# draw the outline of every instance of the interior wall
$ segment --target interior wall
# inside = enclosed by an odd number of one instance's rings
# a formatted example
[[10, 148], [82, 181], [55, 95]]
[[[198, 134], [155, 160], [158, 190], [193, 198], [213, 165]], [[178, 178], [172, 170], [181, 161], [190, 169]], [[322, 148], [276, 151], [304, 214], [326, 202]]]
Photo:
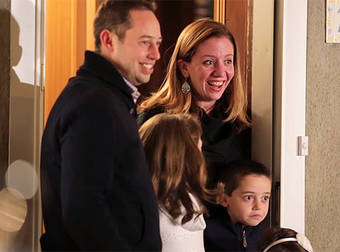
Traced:
[[309, 154], [306, 158], [306, 233], [313, 245], [314, 251], [340, 251], [340, 234], [339, 230], [340, 222], [340, 150], [340, 55], [340, 44], [329, 44], [325, 43], [326, 11], [326, 0], [314, 0], [308, 2], [307, 65], [307, 91], [306, 132], [309, 137]]

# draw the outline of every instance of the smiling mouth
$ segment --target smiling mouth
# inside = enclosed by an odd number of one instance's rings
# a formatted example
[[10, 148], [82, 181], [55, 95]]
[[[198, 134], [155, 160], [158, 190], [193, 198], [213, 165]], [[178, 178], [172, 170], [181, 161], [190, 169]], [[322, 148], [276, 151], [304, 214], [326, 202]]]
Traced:
[[144, 68], [145, 67], [147, 69], [152, 69], [153, 68], [153, 64], [142, 64]]
[[208, 84], [212, 86], [219, 87], [221, 87], [224, 83], [224, 81], [211, 81], [209, 82], [208, 80]]

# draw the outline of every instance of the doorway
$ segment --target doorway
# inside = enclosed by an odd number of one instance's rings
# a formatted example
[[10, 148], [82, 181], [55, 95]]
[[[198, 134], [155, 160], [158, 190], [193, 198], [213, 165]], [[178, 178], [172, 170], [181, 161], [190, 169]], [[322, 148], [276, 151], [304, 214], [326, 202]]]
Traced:
[[[224, 23], [234, 35], [239, 47], [242, 77], [247, 86], [248, 94], [251, 102], [249, 106], [253, 123], [252, 128], [252, 158], [263, 163], [268, 167], [273, 167], [273, 86], [274, 18], [274, 1], [234, 0], [211, 0], [199, 1], [195, 0], [181, 1], [168, 1], [158, 0], [157, 14], [161, 22], [164, 39], [161, 49], [162, 58], [156, 66], [155, 71], [149, 83], [141, 87], [141, 92], [144, 96], [157, 89], [163, 79], [167, 63], [178, 35], [182, 29], [196, 18], [203, 17], [202, 14]], [[93, 50], [92, 30], [92, 21], [95, 14], [95, 10], [102, 0], [86, 0], [86, 4], [80, 0], [60, 0], [56, 1], [46, 1], [46, 65], [45, 72], [46, 76], [45, 93], [45, 121], [53, 104], [70, 77], [74, 75], [76, 70], [82, 63], [85, 49]]]

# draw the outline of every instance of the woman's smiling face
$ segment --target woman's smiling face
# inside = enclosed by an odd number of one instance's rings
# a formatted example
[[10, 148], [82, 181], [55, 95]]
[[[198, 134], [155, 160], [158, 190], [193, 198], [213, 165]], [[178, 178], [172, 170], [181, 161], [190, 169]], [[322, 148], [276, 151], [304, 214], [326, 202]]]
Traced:
[[194, 101], [196, 105], [202, 108], [206, 111], [214, 106], [217, 100], [220, 99], [234, 75], [234, 46], [228, 37], [223, 36], [221, 37], [212, 37], [202, 42], [198, 47], [190, 62], [186, 62], [182, 60], [179, 60], [179, 67], [184, 77], [190, 78]]

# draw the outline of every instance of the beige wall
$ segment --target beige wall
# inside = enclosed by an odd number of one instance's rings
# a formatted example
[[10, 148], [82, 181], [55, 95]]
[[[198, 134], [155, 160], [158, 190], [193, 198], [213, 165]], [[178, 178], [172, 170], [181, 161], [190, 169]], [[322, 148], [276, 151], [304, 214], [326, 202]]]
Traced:
[[306, 133], [309, 137], [309, 155], [306, 159], [306, 233], [313, 245], [315, 251], [325, 252], [332, 251], [340, 251], [340, 44], [325, 44], [325, 0], [310, 0], [308, 4], [307, 69], [307, 90]]

